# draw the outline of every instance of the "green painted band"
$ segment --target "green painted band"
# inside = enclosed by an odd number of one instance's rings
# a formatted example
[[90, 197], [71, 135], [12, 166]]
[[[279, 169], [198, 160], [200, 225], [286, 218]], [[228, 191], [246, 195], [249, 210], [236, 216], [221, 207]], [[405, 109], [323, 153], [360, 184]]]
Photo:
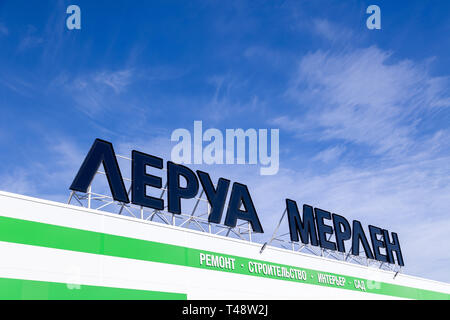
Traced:
[[[18, 219], [7, 217], [0, 217], [0, 241], [81, 252], [170, 264], [190, 267], [201, 268], [244, 275], [255, 276], [343, 289], [413, 299], [439, 299], [450, 300], [450, 294], [380, 282], [376, 282], [372, 280], [302, 268], [298, 266], [291, 266], [253, 259], [173, 245], [114, 235]], [[204, 258], [201, 264], [200, 257]], [[232, 261], [233, 268], [229, 267]]]
[[84, 285], [72, 285], [64, 283], [40, 281], [18, 279], [0, 278], [0, 299], [5, 300], [187, 300], [187, 294], [172, 293], [153, 291], [108, 287]]

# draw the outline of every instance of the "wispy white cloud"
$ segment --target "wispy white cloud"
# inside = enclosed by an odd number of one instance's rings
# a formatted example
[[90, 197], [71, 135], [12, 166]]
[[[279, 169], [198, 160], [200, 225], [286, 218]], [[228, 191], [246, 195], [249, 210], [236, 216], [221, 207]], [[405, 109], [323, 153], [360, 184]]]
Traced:
[[[75, 102], [77, 108], [89, 116], [94, 117], [98, 115], [103, 111], [110, 110], [121, 107], [125, 110], [131, 109], [136, 110], [145, 117], [141, 107], [132, 103], [137, 101], [131, 94], [136, 84], [145, 82], [145, 86], [151, 90], [151, 83], [156, 82], [166, 81], [182, 77], [186, 72], [165, 66], [156, 66], [142, 70], [137, 70], [132, 67], [128, 67], [117, 70], [100, 70], [77, 76], [74, 78], [67, 74], [61, 74], [51, 82], [51, 87], [58, 90], [62, 88]], [[138, 96], [142, 94], [141, 90], [138, 94]], [[137, 104], [142, 104], [138, 100]]]
[[[66, 199], [69, 192], [68, 188], [84, 158], [86, 150], [81, 149], [70, 139], [50, 135], [47, 131], [47, 133], [39, 137], [45, 141], [43, 149], [46, 155], [41, 158], [36, 158], [29, 161], [26, 166], [4, 173], [0, 177], [0, 190], [16, 193], [39, 197], [52, 200], [57, 200]], [[51, 194], [49, 198], [49, 191]]]
[[113, 89], [115, 93], [119, 93], [123, 91], [131, 82], [132, 70], [128, 69], [112, 72], [101, 72], [97, 74], [93, 77], [93, 82], [101, 86], [108, 86]]
[[37, 28], [31, 25], [29, 25], [25, 34], [19, 43], [18, 50], [20, 51], [24, 51], [38, 46], [44, 43], [44, 39], [40, 36], [37, 33]]
[[346, 148], [342, 146], [335, 146], [326, 149], [318, 153], [313, 159], [314, 160], [318, 160], [323, 162], [326, 163], [336, 160], [345, 152]]
[[200, 113], [203, 119], [218, 122], [237, 115], [238, 114], [244, 114], [248, 112], [262, 112], [266, 106], [265, 102], [260, 99], [257, 95], [251, 95], [246, 97], [246, 99], [241, 97], [241, 93], [248, 85], [248, 79], [237, 78], [229, 75], [214, 75], [207, 80], [208, 84], [214, 88], [214, 92], [209, 100], [202, 103], [202, 107]]
[[0, 85], [5, 87], [14, 92], [20, 95], [30, 97], [35, 93], [37, 89], [35, 85], [32, 83], [19, 77], [13, 74], [9, 74], [2, 77], [0, 77]]
[[23, 38], [20, 43], [18, 49], [20, 50], [18, 51], [22, 51], [33, 48], [38, 46], [44, 42], [42, 38], [30, 35]]
[[409, 150], [414, 144], [414, 136], [417, 126], [427, 112], [433, 112], [432, 108], [445, 106], [448, 100], [447, 79], [430, 76], [425, 67], [407, 60], [395, 62], [391, 61], [391, 54], [375, 47], [371, 47], [347, 53], [335, 54], [318, 51], [302, 58], [296, 75], [286, 94], [306, 108], [306, 118], [293, 118], [277, 117], [274, 122], [288, 130], [312, 130], [318, 139], [340, 139], [350, 142], [370, 146], [375, 153], [400, 153]]
[[124, 70], [112, 71], [106, 71], [96, 72], [86, 75], [78, 77], [72, 80], [66, 75], [59, 76], [52, 84], [57, 87], [61, 86], [70, 93], [71, 97], [75, 100], [77, 107], [86, 114], [92, 117], [96, 115], [101, 111], [105, 110], [111, 107], [111, 103], [116, 98], [125, 92], [132, 81], [133, 73], [133, 69], [122, 69]]
[[244, 50], [243, 55], [248, 59], [262, 59], [266, 61], [270, 61], [270, 65], [275, 65], [279, 63], [281, 59], [282, 60], [286, 59], [285, 54], [278, 51], [273, 48], [265, 46], [256, 45], [248, 47]]
[[35, 185], [32, 180], [30, 176], [24, 169], [19, 169], [12, 172], [2, 175], [0, 181], [0, 190], [16, 193], [22, 194], [29, 195], [33, 194], [36, 190]]
[[328, 20], [324, 19], [314, 19], [312, 22], [312, 29], [314, 33], [328, 40], [333, 42], [340, 41], [344, 41], [350, 39], [353, 35], [353, 31], [342, 26], [339, 26], [332, 22]]
[[9, 30], [8, 29], [4, 24], [0, 23], [0, 36], [7, 36], [9, 34]]

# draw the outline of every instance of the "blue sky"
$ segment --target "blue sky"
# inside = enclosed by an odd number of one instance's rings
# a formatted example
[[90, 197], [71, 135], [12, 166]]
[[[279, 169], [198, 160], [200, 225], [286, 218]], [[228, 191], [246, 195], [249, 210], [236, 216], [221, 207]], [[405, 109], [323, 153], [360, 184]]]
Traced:
[[[406, 262], [405, 273], [450, 282], [450, 251], [445, 249], [450, 243], [450, 53], [450, 2], [444, 1], [365, 1], [165, 1], [0, 1], [0, 189], [60, 201], [67, 200], [69, 185], [95, 137], [111, 141], [122, 154], [128, 155], [135, 149], [169, 159], [171, 147], [170, 134], [177, 128], [193, 129], [193, 120], [202, 120], [204, 128], [280, 128], [280, 171], [274, 176], [260, 176], [257, 166], [202, 166], [215, 178], [222, 176], [248, 185], [267, 235], [279, 219], [286, 197], [309, 204], [398, 233]], [[82, 14], [82, 29], [69, 31], [65, 26], [68, 4], [79, 4]], [[381, 30], [367, 30], [365, 9], [373, 3], [381, 7]]]

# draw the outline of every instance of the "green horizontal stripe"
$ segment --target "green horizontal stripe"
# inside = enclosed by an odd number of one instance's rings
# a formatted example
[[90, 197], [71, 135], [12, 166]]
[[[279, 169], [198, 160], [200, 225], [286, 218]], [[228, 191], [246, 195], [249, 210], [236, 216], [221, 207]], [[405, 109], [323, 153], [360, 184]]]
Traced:
[[18, 279], [0, 278], [0, 299], [5, 300], [187, 300], [187, 294], [172, 293], [153, 291], [129, 289], [84, 285], [77, 286], [63, 283], [38, 281]]
[[[302, 268], [298, 266], [292, 266], [212, 252], [179, 246], [102, 233], [65, 227], [6, 217], [0, 217], [0, 241], [16, 243], [95, 254], [163, 263], [189, 267], [202, 268], [218, 271], [290, 281], [357, 291], [363, 291], [354, 284], [363, 283], [366, 292], [405, 298], [418, 299], [450, 299], [449, 294], [380, 282], [374, 282], [369, 279], [365, 279]], [[306, 280], [288, 277], [281, 277], [277, 274], [266, 274], [251, 272], [250, 268], [259, 263], [264, 264], [273, 271], [283, 268], [304, 271], [307, 275]], [[204, 263], [200, 265], [200, 254], [208, 254], [225, 258], [234, 259], [234, 269], [208, 266]], [[333, 276], [345, 280], [344, 286], [338, 286], [334, 283], [322, 283], [318, 281], [320, 275]]]

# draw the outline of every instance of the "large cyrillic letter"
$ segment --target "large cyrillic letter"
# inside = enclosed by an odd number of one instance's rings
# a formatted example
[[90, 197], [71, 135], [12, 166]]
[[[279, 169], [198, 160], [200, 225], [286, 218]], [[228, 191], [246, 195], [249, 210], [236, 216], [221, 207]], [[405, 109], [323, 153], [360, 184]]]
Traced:
[[354, 220], [352, 230], [353, 228], [352, 241], [352, 255], [358, 256], [360, 251], [360, 243], [362, 243], [365, 253], [367, 258], [372, 259], [374, 259], [374, 257], [361, 224], [360, 221]]
[[[263, 229], [257, 215], [256, 210], [253, 203], [246, 185], [241, 184], [235, 182], [233, 185], [228, 207], [227, 213], [225, 221], [225, 225], [231, 227], [235, 227], [237, 223], [237, 219], [248, 221], [251, 225], [254, 232], [263, 233]], [[240, 210], [241, 204], [244, 206], [245, 210]]]
[[[351, 229], [348, 221], [342, 216], [335, 214], [333, 214], [333, 221], [334, 229], [338, 251], [343, 252], [345, 252], [345, 245], [344, 241], [350, 239], [351, 237]], [[343, 226], [343, 231], [342, 229]]]
[[378, 239], [376, 235], [383, 235], [383, 231], [381, 228], [370, 225], [369, 226], [369, 230], [371, 238], [372, 246], [376, 261], [377, 260], [383, 262], [388, 262], [388, 260], [387, 255], [385, 255], [381, 254], [380, 249], [386, 247], [384, 239], [382, 240]]
[[114, 150], [111, 143], [100, 139], [96, 139], [93, 144], [90, 150], [70, 187], [71, 190], [82, 192], [86, 192], [92, 181], [100, 165], [103, 164], [112, 195], [113, 199], [120, 202], [129, 203], [129, 199], [127, 194]]
[[383, 235], [385, 242], [386, 246], [386, 250], [389, 263], [390, 263], [394, 264], [395, 262], [393, 255], [393, 251], [394, 252], [396, 253], [398, 265], [403, 266], [404, 266], [404, 263], [401, 251], [400, 245], [397, 234], [393, 232], [392, 233], [393, 242], [390, 242], [389, 232], [387, 230], [383, 230]]
[[288, 216], [290, 235], [291, 241], [296, 242], [300, 241], [298, 235], [300, 235], [301, 242], [305, 244], [309, 244], [309, 240], [311, 240], [311, 244], [318, 247], [318, 242], [313, 212], [313, 208], [307, 205], [303, 205], [303, 220], [300, 218], [298, 208], [296, 202], [290, 199], [286, 199], [286, 208]]
[[132, 203], [138, 205], [160, 210], [164, 210], [164, 200], [146, 195], [146, 185], [160, 189], [162, 186], [162, 179], [160, 178], [146, 173], [146, 166], [150, 166], [159, 169], [163, 169], [163, 159], [133, 150], [132, 153]]
[[[168, 211], [175, 214], [181, 214], [181, 199], [189, 199], [194, 198], [197, 194], [199, 186], [197, 178], [194, 172], [187, 167], [180, 165], [174, 163], [169, 161], [167, 162], [168, 172]], [[182, 175], [186, 181], [186, 187], [181, 187], [180, 182], [180, 178]]]
[[331, 250], [336, 250], [336, 244], [332, 242], [327, 239], [327, 234], [333, 235], [333, 228], [330, 226], [325, 224], [324, 219], [329, 220], [331, 220], [331, 216], [330, 212], [317, 208], [314, 209], [315, 213], [317, 229], [320, 247]]
[[229, 187], [230, 181], [221, 177], [218, 181], [217, 188], [215, 188], [208, 174], [197, 169], [197, 174], [199, 178], [209, 203], [211, 206], [211, 211], [208, 218], [208, 222], [220, 223]]

